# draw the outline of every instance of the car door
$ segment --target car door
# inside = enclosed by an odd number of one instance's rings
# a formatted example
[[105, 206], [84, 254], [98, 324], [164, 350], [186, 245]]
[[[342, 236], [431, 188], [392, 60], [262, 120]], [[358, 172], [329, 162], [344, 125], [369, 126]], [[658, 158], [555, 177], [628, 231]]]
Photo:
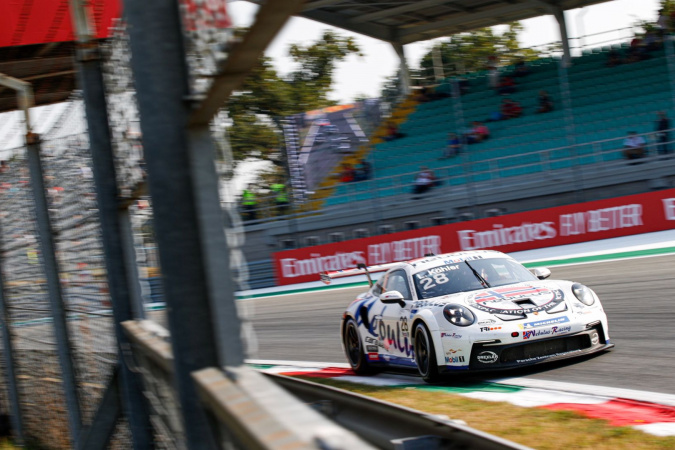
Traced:
[[388, 356], [384, 358], [392, 362], [408, 365], [412, 363], [413, 352], [409, 319], [413, 296], [406, 270], [396, 270], [389, 274], [383, 286], [384, 292], [397, 291], [401, 293], [406, 301], [405, 307], [398, 304], [384, 304], [377, 322], [379, 341]]

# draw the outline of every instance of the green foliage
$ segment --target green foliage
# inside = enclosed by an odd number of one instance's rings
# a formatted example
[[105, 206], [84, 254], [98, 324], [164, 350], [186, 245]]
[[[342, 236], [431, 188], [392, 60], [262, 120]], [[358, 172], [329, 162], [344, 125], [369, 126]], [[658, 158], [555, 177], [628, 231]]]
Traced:
[[279, 149], [283, 147], [283, 138], [279, 124], [283, 117], [329, 106], [333, 104], [328, 98], [334, 79], [334, 75], [337, 64], [351, 54], [360, 54], [360, 50], [352, 38], [346, 38], [330, 31], [325, 31], [321, 39], [306, 46], [290, 45], [289, 54], [297, 67], [285, 76], [278, 74], [269, 57], [262, 56], [257, 66], [250, 73], [241, 89], [228, 101], [228, 110], [232, 125], [228, 131], [229, 138], [235, 163], [250, 157], [272, 160], [277, 166], [282, 167]]
[[[494, 56], [496, 65], [511, 65], [522, 59], [526, 61], [538, 58], [539, 54], [534, 50], [520, 47], [518, 36], [523, 29], [522, 25], [518, 22], [508, 23], [508, 29], [501, 34], [495, 33], [492, 28], [483, 28], [470, 32], [454, 35], [448, 40], [436, 45], [440, 47], [440, 53], [445, 77], [487, 69], [489, 58]], [[421, 77], [425, 80], [434, 80], [434, 71], [433, 48], [422, 58], [420, 73]]]

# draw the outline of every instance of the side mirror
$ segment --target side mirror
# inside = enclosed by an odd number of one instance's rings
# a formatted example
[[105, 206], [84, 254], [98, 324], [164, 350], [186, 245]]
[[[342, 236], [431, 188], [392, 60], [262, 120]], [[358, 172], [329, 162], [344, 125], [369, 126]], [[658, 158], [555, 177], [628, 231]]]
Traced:
[[382, 303], [389, 304], [398, 304], [402, 307], [406, 306], [405, 305], [405, 301], [402, 295], [399, 291], [388, 291], [380, 295], [380, 299]]
[[532, 269], [533, 274], [539, 279], [542, 280], [547, 278], [551, 276], [551, 272], [548, 268], [544, 267], [540, 267], [542, 268], [536, 268]]

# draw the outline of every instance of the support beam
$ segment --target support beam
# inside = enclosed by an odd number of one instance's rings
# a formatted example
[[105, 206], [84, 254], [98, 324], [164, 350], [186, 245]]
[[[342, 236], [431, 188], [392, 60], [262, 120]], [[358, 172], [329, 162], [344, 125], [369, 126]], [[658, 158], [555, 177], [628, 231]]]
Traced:
[[18, 99], [19, 107], [23, 110], [26, 130], [26, 153], [30, 176], [35, 208], [35, 214], [49, 301], [51, 310], [58, 355], [61, 368], [61, 372], [69, 426], [73, 445], [77, 447], [81, 424], [81, 416], [73, 365], [73, 358], [59, 276], [59, 272], [55, 251], [53, 232], [50, 221], [40, 153], [40, 143], [39, 136], [33, 133], [30, 115], [30, 110], [34, 103], [33, 90], [30, 83], [0, 74], [0, 85], [11, 88], [18, 92]]
[[199, 105], [190, 118], [191, 124], [208, 124], [219, 110], [223, 106], [233, 90], [240, 86], [252, 68], [257, 64], [259, 55], [262, 53], [291, 15], [298, 12], [304, 0], [286, 0], [282, 1], [268, 1], [258, 9], [255, 22], [249, 29], [242, 42], [235, 45], [220, 73], [215, 76], [212, 84], [204, 99]]
[[78, 37], [77, 64], [79, 83], [82, 88], [87, 122], [93, 173], [101, 226], [101, 237], [105, 258], [107, 278], [112, 304], [114, 327], [120, 364], [121, 399], [130, 428], [134, 448], [139, 449], [153, 448], [153, 435], [147, 402], [143, 394], [142, 383], [139, 374], [133, 372], [128, 365], [128, 359], [123, 357], [123, 350], [128, 347], [128, 340], [121, 327], [122, 322], [135, 318], [131, 300], [134, 287], [140, 289], [137, 273], [127, 269], [126, 264], [130, 260], [122, 234], [123, 230], [119, 220], [118, 212], [119, 208], [117, 178], [108, 117], [105, 88], [98, 44], [92, 37], [87, 11], [82, 0], [71, 0], [71, 9]]
[[349, 20], [345, 18], [337, 16], [328, 12], [319, 10], [311, 10], [303, 13], [302, 17], [322, 23], [340, 28], [370, 37], [388, 42], [392, 42], [396, 40], [396, 28], [370, 23], [353, 23]]
[[[378, 11], [370, 13], [358, 15], [351, 19], [350, 22], [355, 23], [362, 23], [374, 20], [381, 19], [409, 12], [419, 11], [421, 9], [435, 6], [441, 4], [445, 4], [452, 3], [445, 0], [422, 0], [418, 1], [412, 1], [409, 3], [396, 7], [388, 8]], [[454, 7], [456, 6], [451, 4], [446, 6]]]
[[54, 235], [48, 211], [48, 206], [44, 182], [44, 176], [40, 154], [41, 149], [38, 135], [29, 132], [27, 136], [27, 155], [32, 191], [35, 204], [35, 212], [41, 252], [56, 341], [62, 380], [68, 420], [73, 446], [78, 448], [81, 425], [81, 414], [74, 368], [74, 360], [69, 333], [66, 321], [66, 316], [59, 276], [59, 270], [55, 252]]
[[552, 12], [557, 22], [559, 27], [560, 37], [563, 49], [563, 55], [562, 60], [565, 67], [569, 67], [571, 63], [571, 57], [570, 48], [567, 29], [565, 17], [563, 8], [558, 7], [553, 7]]
[[79, 441], [79, 450], [104, 450], [108, 448], [110, 440], [115, 430], [118, 418], [121, 416], [122, 410], [120, 403], [120, 390], [119, 386], [120, 380], [118, 374], [118, 367], [115, 367], [112, 378], [109, 382], [90, 426], [83, 428]]
[[512, 4], [514, 5], [501, 6], [494, 8], [487, 9], [464, 15], [459, 15], [450, 19], [442, 20], [408, 28], [402, 30], [400, 35], [402, 43], [407, 43], [414, 42], [410, 38], [414, 36], [418, 37], [424, 33], [443, 28], [456, 26], [468, 22], [472, 22], [477, 20], [488, 19], [501, 15], [514, 13], [522, 11], [524, 5], [520, 4]]
[[[2, 270], [2, 265], [0, 260], [0, 326], [2, 333], [3, 348], [4, 354], [5, 380], [7, 384], [10, 416], [13, 434], [16, 445], [24, 446], [23, 425], [23, 419], [20, 406], [20, 397], [18, 388], [17, 377], [15, 370], [17, 366], [12, 340], [12, 336], [9, 329], [11, 319], [9, 314], [7, 300], [5, 297], [5, 289], [4, 274]], [[1, 259], [4, 253], [0, 252]]]
[[399, 43], [391, 43], [394, 49], [399, 58], [400, 62], [400, 80], [399, 78], [401, 93], [405, 96], [410, 93], [410, 85], [411, 85], [409, 69], [408, 68], [403, 45]]
[[[206, 169], [190, 167], [196, 162], [202, 163], [211, 156], [196, 139], [202, 139], [212, 115], [221, 105], [225, 98], [211, 98], [201, 106], [195, 119], [195, 135], [191, 135], [188, 128], [191, 112], [188, 74], [178, 1], [156, 0], [126, 0], [124, 6], [129, 27], [131, 62], [137, 94], [149, 189], [153, 206], [155, 233], [159, 256], [174, 358], [173, 363], [174, 382], [180, 407], [187, 448], [216, 448], [216, 441], [200, 403], [190, 373], [207, 367], [222, 366], [223, 349], [218, 339], [222, 334], [213, 324], [219, 318], [213, 307], [214, 287], [231, 282], [226, 279], [214, 284], [212, 268], [207, 267], [213, 255], [205, 252], [212, 234], [205, 234], [205, 228], [213, 227], [213, 222], [203, 223], [214, 215], [222, 216], [219, 202], [203, 197], [194, 190], [200, 182], [211, 183], [213, 174], [205, 174], [205, 180], [194, 180], [194, 174]], [[204, 152], [204, 155], [192, 155], [191, 152]], [[225, 289], [233, 291], [235, 286], [229, 285]], [[222, 333], [237, 333], [235, 329]], [[257, 55], [249, 55], [252, 62]], [[276, 5], [285, 2], [267, 2]], [[216, 250], [222, 249], [217, 242]]]

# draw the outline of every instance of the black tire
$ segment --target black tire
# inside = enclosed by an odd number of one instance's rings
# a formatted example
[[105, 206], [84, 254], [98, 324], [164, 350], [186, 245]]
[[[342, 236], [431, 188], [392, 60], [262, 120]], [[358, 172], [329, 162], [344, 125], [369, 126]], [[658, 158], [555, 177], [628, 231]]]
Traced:
[[363, 348], [363, 344], [359, 334], [358, 327], [354, 319], [349, 318], [344, 329], [343, 340], [345, 353], [348, 361], [353, 371], [359, 375], [364, 375], [374, 373], [372, 368], [368, 363]]
[[422, 323], [418, 323], [415, 328], [414, 339], [414, 352], [415, 360], [417, 364], [419, 373], [426, 382], [437, 382], [440, 378], [434, 345], [426, 326]]

